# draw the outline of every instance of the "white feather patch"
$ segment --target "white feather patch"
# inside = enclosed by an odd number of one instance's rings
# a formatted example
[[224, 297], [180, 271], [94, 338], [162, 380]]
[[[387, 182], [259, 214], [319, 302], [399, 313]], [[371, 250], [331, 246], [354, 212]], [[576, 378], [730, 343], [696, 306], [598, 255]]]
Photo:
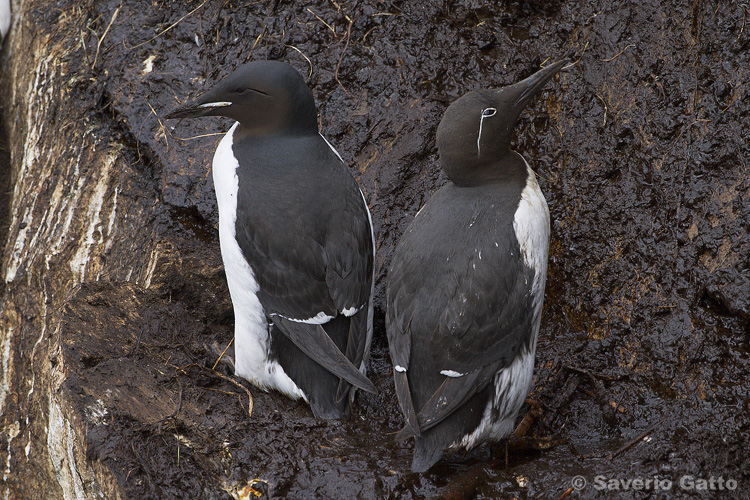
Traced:
[[[219, 101], [221, 102], [211, 102], [199, 105], [199, 107], [205, 108], [218, 107], [224, 107], [229, 106], [233, 103], [224, 101]], [[218, 153], [218, 148], [217, 151]]]
[[[452, 448], [459, 447], [469, 449], [486, 440], [496, 441], [505, 438], [513, 431], [516, 416], [524, 402], [531, 386], [534, 364], [536, 339], [533, 340], [531, 351], [522, 350], [509, 367], [502, 370], [495, 375], [494, 380], [495, 394], [485, 408], [480, 424], [471, 434], [464, 436], [459, 442], [452, 444]], [[493, 413], [499, 415], [498, 419], [493, 418]]]
[[12, 19], [11, 12], [11, 5], [9, 0], [2, 0], [0, 3], [0, 43], [10, 29]]
[[281, 315], [275, 313], [271, 313], [270, 316], [275, 316], [282, 317], [290, 321], [301, 323], [317, 325], [321, 325], [326, 323], [335, 317], [327, 315], [323, 312], [319, 312], [314, 316], [310, 318], [304, 319], [300, 319], [292, 318]]
[[464, 374], [451, 370], [441, 370], [441, 374], [448, 377], [452, 378], [456, 378], [464, 376]]
[[395, 372], [396, 371], [402, 373], [406, 372], [406, 368], [403, 367], [399, 365], [394, 365]]
[[342, 314], [347, 317], [353, 316], [355, 314], [362, 308], [360, 307], [352, 307], [350, 308], [344, 309], [342, 310]]
[[550, 218], [547, 204], [537, 182], [535, 174], [524, 159], [527, 168], [528, 176], [527, 183], [522, 192], [519, 205], [514, 215], [513, 227], [525, 264], [534, 271], [532, 290], [535, 320], [540, 320], [546, 279], [550, 231]]

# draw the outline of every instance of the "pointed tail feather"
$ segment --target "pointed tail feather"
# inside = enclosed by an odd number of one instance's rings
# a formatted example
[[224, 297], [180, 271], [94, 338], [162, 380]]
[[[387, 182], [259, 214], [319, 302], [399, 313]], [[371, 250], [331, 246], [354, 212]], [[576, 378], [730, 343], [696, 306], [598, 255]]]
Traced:
[[421, 433], [417, 418], [417, 414], [413, 404], [407, 376], [406, 372], [394, 371], [394, 382], [399, 402], [406, 424], [405, 428], [397, 434], [397, 439], [400, 440], [410, 436], [419, 437]]
[[444, 451], [445, 445], [438, 440], [436, 433], [430, 433], [421, 437], [416, 440], [412, 464], [412, 472], [421, 473], [425, 472], [429, 469], [442, 458]]
[[[345, 355], [360, 372], [362, 372], [361, 367], [367, 347], [367, 322], [369, 305], [366, 305], [359, 311], [349, 318], [349, 328], [347, 338], [346, 352]], [[339, 402], [351, 394], [353, 396], [351, 389], [351, 385], [346, 383], [345, 379], [341, 379], [337, 389], [336, 398], [337, 402]]]
[[279, 316], [274, 316], [273, 320], [281, 332], [309, 357], [335, 375], [344, 379], [351, 384], [368, 392], [377, 393], [375, 385], [351, 363], [331, 339], [320, 325], [295, 322]]

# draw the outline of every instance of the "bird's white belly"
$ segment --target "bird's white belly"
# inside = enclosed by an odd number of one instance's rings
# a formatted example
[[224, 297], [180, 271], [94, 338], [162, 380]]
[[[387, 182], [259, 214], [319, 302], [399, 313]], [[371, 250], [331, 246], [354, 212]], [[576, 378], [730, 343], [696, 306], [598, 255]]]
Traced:
[[501, 440], [512, 433], [516, 417], [531, 387], [535, 357], [536, 339], [534, 339], [529, 350], [522, 348], [518, 355], [510, 365], [496, 374], [493, 380], [494, 392], [485, 409], [479, 425], [474, 431], [451, 446], [469, 449], [486, 440]]
[[235, 316], [235, 374], [263, 389], [275, 389], [294, 399], [306, 397], [284, 371], [279, 364], [268, 359], [270, 344], [269, 330], [266, 316], [257, 294], [259, 287], [252, 269], [245, 259], [236, 238], [236, 221], [239, 180], [237, 174], [238, 163], [232, 151], [233, 134], [238, 124], [236, 122], [220, 142], [213, 159], [213, 176], [219, 212], [219, 232], [221, 252]]

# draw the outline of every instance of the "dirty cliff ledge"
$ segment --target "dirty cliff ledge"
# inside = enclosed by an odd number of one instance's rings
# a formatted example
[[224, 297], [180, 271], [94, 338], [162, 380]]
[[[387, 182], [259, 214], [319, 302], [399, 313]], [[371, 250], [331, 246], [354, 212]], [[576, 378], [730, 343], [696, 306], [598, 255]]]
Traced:
[[[26, 0], [14, 2], [15, 21], [1, 51], [0, 96], [10, 164], [0, 166], [10, 179], [10, 205], [2, 261], [4, 283], [0, 303], [0, 457], [3, 498], [228, 498], [253, 477], [269, 480], [276, 498], [431, 498], [453, 487], [485, 499], [500, 495], [560, 497], [570, 487], [572, 476], [639, 477], [723, 476], [747, 483], [750, 412], [745, 391], [749, 374], [750, 277], [748, 273], [750, 190], [747, 83], [750, 69], [745, 7], [733, 3], [683, 2], [437, 2], [187, 2]], [[522, 119], [514, 147], [534, 163], [553, 216], [550, 272], [533, 395], [544, 410], [530, 432], [543, 435], [561, 432], [568, 443], [550, 451], [492, 462], [488, 448], [445, 462], [423, 478], [407, 472], [411, 446], [390, 441], [401, 424], [392, 390], [382, 324], [383, 277], [394, 242], [427, 197], [442, 184], [434, 146], [435, 127], [448, 103], [470, 89], [513, 82], [571, 49], [578, 61]], [[231, 309], [218, 250], [215, 203], [207, 167], [213, 149], [228, 122], [164, 124], [159, 115], [248, 59], [283, 58], [307, 77], [320, 106], [322, 131], [350, 163], [372, 210], [378, 238], [378, 326], [371, 369], [380, 394], [360, 398], [352, 421], [318, 423], [302, 405], [231, 382], [210, 346], [225, 347], [231, 338]], [[580, 491], [580, 498], [598, 497], [591, 485]], [[447, 51], [438, 58], [425, 44]]]

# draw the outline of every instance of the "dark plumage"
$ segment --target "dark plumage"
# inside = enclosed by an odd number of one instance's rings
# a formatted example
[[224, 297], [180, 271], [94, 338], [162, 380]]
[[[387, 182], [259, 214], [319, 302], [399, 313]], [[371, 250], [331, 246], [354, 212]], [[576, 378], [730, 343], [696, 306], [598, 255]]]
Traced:
[[432, 196], [405, 232], [394, 253], [388, 279], [386, 323], [397, 395], [407, 424], [399, 437], [416, 437], [412, 469], [421, 473], [434, 465], [448, 448], [471, 448], [482, 441], [503, 439], [512, 431], [515, 417], [529, 391], [542, 309], [549, 239], [549, 212], [534, 175], [522, 157], [508, 148], [516, 120], [529, 101], [564, 64], [559, 61], [517, 84], [498, 90], [479, 90], [461, 97], [447, 109], [438, 129], [437, 141], [441, 165], [451, 181]]
[[171, 112], [167, 118], [225, 115], [238, 121], [217, 147], [213, 163], [214, 181], [219, 209], [221, 249], [235, 312], [235, 372], [261, 388], [277, 389], [293, 398], [305, 397], [317, 417], [338, 418], [347, 414], [355, 386], [372, 392], [375, 388], [363, 373], [372, 335], [372, 291], [374, 248], [369, 212], [363, 195], [337, 153], [318, 132], [317, 111], [310, 91], [297, 71], [287, 64], [273, 61], [262, 61], [245, 64], [206, 93]]

